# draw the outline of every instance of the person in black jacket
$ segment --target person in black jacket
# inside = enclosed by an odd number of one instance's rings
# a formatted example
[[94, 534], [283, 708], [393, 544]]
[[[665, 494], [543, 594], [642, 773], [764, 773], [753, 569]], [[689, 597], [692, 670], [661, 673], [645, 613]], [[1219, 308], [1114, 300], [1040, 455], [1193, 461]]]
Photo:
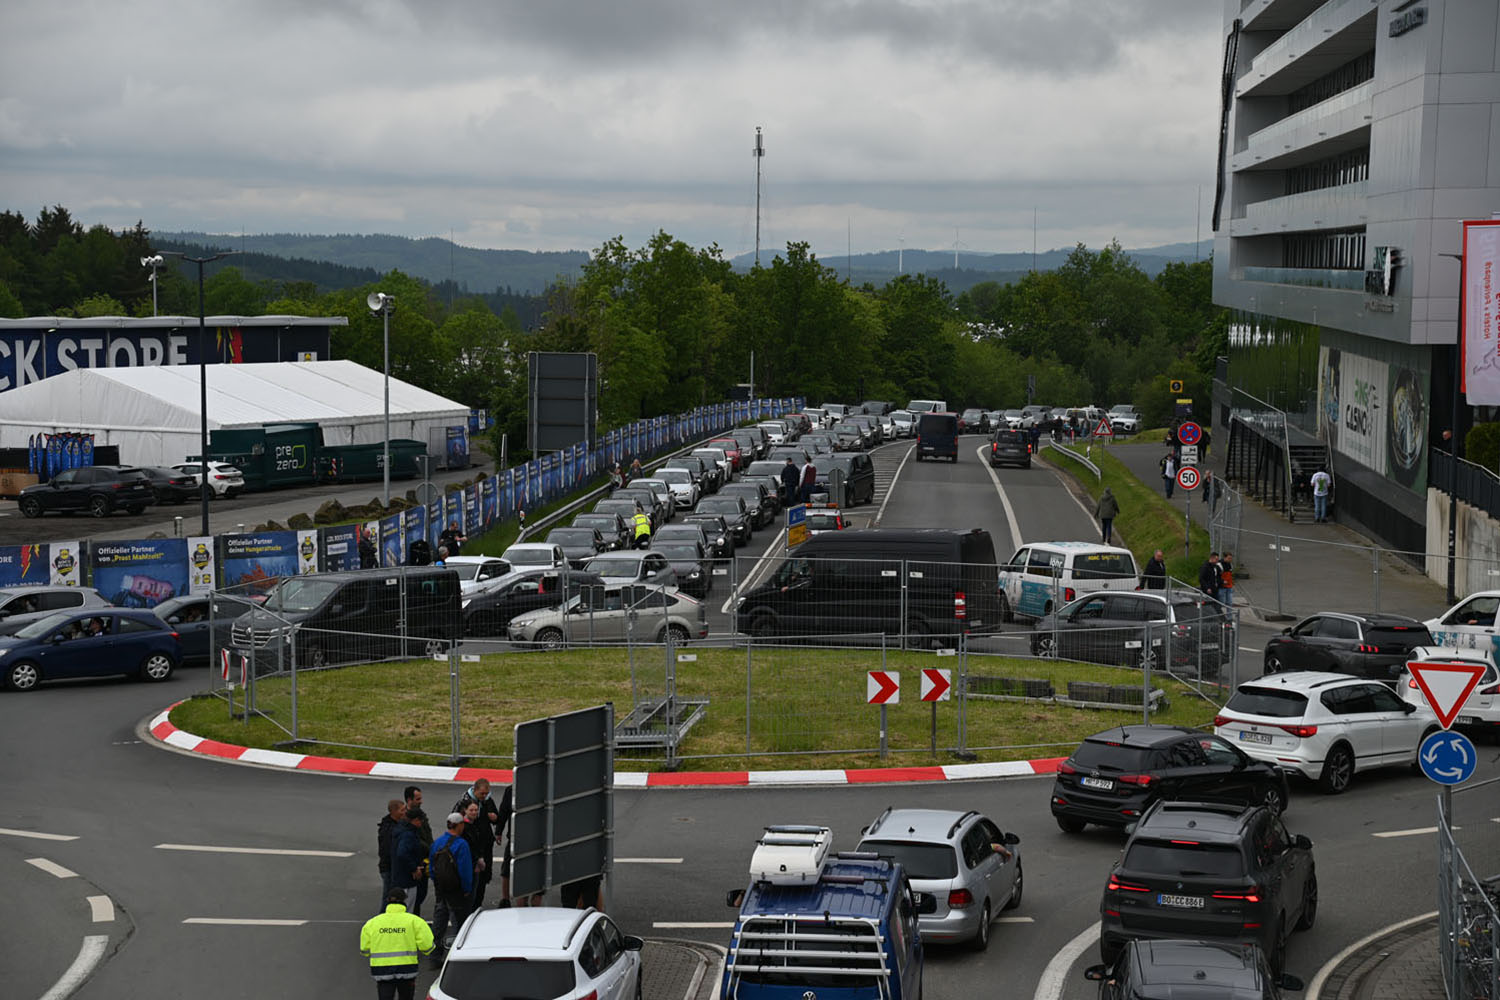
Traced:
[[[496, 803], [491, 794], [491, 783], [483, 777], [477, 779], [454, 806], [454, 811], [463, 815], [469, 805], [478, 805], [478, 815], [465, 834], [475, 851], [474, 856], [476, 861], [484, 860], [483, 872], [477, 872], [474, 889], [473, 910], [482, 907], [486, 887], [494, 873], [493, 855], [496, 843], [500, 842], [509, 817], [511, 787], [505, 789], [503, 806]], [[502, 873], [503, 878], [502, 891], [506, 889], [508, 866]]]
[[1158, 590], [1165, 589], [1167, 572], [1165, 567], [1163, 551], [1158, 548], [1144, 568], [1141, 580], [1141, 588]]
[[792, 458], [788, 457], [780, 473], [781, 492], [783, 504], [789, 506], [794, 502], [797, 496], [800, 477], [798, 470]]
[[460, 531], [458, 523], [454, 522], [441, 532], [439, 539], [439, 546], [447, 549], [448, 556], [457, 556], [461, 554], [461, 545], [466, 539]]
[[1198, 582], [1201, 591], [1208, 597], [1218, 600], [1221, 570], [1218, 552], [1211, 552], [1207, 560], [1200, 569]]
[[374, 541], [371, 532], [363, 528], [357, 528], [358, 538], [357, 548], [361, 569], [375, 568], [377, 564], [377, 549]]
[[377, 847], [378, 869], [382, 879], [382, 903], [390, 893], [392, 886], [392, 861], [394, 836], [398, 828], [405, 820], [406, 810], [405, 802], [398, 799], [390, 799], [388, 803], [388, 814], [380, 819], [377, 825]]

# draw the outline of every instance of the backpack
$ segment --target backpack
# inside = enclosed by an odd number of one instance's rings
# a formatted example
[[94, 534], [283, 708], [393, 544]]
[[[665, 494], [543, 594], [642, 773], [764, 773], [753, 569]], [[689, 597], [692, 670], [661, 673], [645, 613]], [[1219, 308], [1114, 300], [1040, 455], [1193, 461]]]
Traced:
[[431, 874], [435, 887], [442, 892], [454, 893], [462, 891], [462, 884], [456, 860], [451, 851], [452, 837], [432, 857]]

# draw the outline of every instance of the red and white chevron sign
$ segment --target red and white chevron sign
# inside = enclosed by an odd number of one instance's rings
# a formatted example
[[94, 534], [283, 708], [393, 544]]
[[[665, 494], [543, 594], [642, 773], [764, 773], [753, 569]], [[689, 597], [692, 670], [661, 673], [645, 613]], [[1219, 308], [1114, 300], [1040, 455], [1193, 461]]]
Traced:
[[880, 705], [898, 704], [900, 700], [899, 687], [901, 674], [897, 671], [873, 670], [867, 674], [867, 703]]
[[946, 701], [951, 699], [951, 671], [946, 669], [924, 668], [921, 674], [921, 701], [928, 702]]

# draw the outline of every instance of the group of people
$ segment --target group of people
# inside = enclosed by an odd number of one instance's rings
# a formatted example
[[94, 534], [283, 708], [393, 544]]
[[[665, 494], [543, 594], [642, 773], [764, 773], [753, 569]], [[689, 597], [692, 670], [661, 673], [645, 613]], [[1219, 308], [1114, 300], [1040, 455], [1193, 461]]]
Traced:
[[[1232, 606], [1234, 585], [1233, 552], [1226, 550], [1222, 553], [1212, 552], [1199, 571], [1198, 586], [1204, 595], [1226, 606]], [[1168, 583], [1168, 575], [1163, 550], [1157, 549], [1143, 568], [1138, 589], [1149, 590], [1166, 590]]]

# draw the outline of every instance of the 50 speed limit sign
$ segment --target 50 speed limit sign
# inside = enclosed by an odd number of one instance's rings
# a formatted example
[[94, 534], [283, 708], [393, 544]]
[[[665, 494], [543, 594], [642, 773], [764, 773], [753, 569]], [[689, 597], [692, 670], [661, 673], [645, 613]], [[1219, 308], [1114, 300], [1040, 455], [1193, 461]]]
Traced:
[[1185, 490], [1194, 490], [1199, 486], [1200, 480], [1200, 475], [1197, 468], [1190, 466], [1184, 466], [1177, 472], [1177, 483]]

